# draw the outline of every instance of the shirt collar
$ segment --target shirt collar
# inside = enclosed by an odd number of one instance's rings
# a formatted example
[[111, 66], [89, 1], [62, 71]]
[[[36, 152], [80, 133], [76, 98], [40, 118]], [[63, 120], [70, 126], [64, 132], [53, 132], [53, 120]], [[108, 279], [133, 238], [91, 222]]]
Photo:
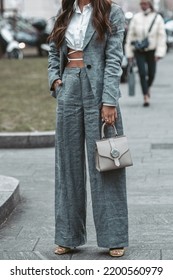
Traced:
[[[77, 13], [81, 13], [81, 11], [78, 4], [78, 0], [75, 0], [74, 4], [73, 8], [74, 6], [74, 11]], [[85, 9], [87, 8], [92, 9], [91, 3], [88, 3], [88, 4], [84, 6], [84, 10]]]

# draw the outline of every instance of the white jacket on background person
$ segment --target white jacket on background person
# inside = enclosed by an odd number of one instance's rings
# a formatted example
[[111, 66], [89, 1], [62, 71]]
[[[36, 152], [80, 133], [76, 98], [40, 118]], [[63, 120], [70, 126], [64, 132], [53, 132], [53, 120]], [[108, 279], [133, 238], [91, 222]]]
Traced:
[[129, 25], [127, 36], [126, 38], [125, 51], [127, 58], [133, 58], [134, 56], [134, 47], [131, 43], [136, 40], [140, 41], [144, 39], [147, 35], [149, 42], [149, 46], [145, 51], [151, 50], [155, 50], [155, 57], [157, 57], [161, 58], [165, 56], [167, 48], [166, 41], [166, 35], [163, 18], [158, 13], [152, 28], [150, 32], [148, 34], [148, 31], [154, 18], [156, 14], [155, 12], [151, 12], [147, 14], [147, 15], [142, 12], [138, 12], [140, 13], [135, 14], [131, 21]]

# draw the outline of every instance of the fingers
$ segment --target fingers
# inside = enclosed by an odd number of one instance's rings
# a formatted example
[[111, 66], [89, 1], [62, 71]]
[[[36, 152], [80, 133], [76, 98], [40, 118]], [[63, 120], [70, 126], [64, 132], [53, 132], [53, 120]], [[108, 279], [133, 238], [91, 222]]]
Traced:
[[63, 82], [62, 84], [62, 80], [58, 79], [57, 81], [56, 79], [53, 85], [55, 91], [55, 89], [57, 88], [55, 87], [62, 86]]
[[103, 120], [104, 121], [107, 123], [105, 124], [112, 125], [115, 123], [115, 116], [113, 115], [107, 115], [109, 116], [105, 116]]
[[62, 80], [58, 80], [59, 83], [58, 83], [60, 87], [63, 83], [62, 82]]
[[103, 121], [108, 125], [114, 125], [115, 122], [117, 118], [117, 111], [115, 107], [111, 106], [107, 106], [103, 105], [101, 113], [102, 121]]

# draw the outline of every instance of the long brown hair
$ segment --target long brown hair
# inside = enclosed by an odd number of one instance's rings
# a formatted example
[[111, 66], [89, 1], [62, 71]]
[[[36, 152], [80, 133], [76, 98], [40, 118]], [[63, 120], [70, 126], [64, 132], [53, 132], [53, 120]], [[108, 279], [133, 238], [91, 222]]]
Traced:
[[[111, 33], [111, 25], [109, 21], [109, 15], [111, 8], [111, 0], [91, 0], [91, 4], [93, 8], [93, 12], [92, 23], [95, 28], [97, 32], [97, 36], [99, 41], [103, 41], [104, 35], [107, 30]], [[73, 7], [75, 0], [62, 0], [62, 7], [59, 15], [56, 20], [54, 27], [48, 39], [51, 40], [55, 41], [58, 49], [62, 45], [63, 39], [64, 41], [65, 32], [69, 23], [74, 11], [73, 12]]]

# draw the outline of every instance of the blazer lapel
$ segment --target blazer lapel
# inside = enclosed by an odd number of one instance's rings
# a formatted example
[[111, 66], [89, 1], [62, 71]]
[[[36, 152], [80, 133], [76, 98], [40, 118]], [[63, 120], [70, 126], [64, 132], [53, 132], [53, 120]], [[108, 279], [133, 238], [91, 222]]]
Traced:
[[66, 57], [67, 55], [67, 44], [65, 39], [63, 43], [62, 44], [62, 48], [61, 46], [62, 51], [65, 55]]
[[93, 26], [92, 23], [92, 21], [90, 20], [87, 28], [84, 40], [83, 49], [85, 48], [91, 39], [93, 35], [96, 31]]

